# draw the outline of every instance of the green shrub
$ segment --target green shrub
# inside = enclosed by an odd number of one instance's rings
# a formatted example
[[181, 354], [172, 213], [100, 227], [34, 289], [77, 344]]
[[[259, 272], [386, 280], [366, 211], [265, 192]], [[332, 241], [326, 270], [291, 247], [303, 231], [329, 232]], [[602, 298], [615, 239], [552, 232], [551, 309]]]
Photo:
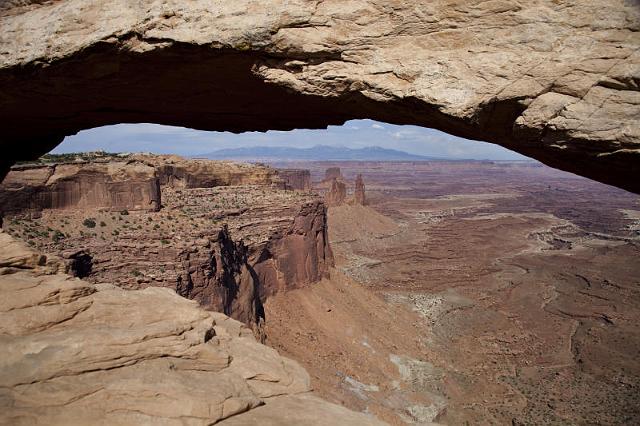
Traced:
[[127, 209], [125, 209], [121, 211], [120, 214], [125, 216], [128, 215], [129, 215], [129, 213]]
[[56, 243], [65, 238], [65, 236], [61, 231], [57, 230], [55, 230], [52, 237], [52, 241], [56, 242]]
[[100, 224], [101, 227], [105, 227], [108, 225], [103, 221], [101, 221]]
[[83, 225], [88, 228], [95, 228], [96, 224], [95, 220], [92, 218], [87, 218], [83, 220]]

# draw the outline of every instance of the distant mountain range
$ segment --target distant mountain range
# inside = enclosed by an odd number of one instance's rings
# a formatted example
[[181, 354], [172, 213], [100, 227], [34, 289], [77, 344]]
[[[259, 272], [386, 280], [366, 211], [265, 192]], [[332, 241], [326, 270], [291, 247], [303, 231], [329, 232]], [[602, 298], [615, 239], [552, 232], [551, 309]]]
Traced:
[[269, 161], [303, 160], [318, 161], [418, 161], [443, 160], [444, 158], [431, 157], [412, 154], [406, 152], [374, 146], [355, 149], [323, 145], [317, 145], [310, 148], [294, 148], [277, 146], [269, 147], [262, 146], [256, 147], [235, 148], [223, 149], [196, 156], [200, 158], [204, 158], [220, 160]]

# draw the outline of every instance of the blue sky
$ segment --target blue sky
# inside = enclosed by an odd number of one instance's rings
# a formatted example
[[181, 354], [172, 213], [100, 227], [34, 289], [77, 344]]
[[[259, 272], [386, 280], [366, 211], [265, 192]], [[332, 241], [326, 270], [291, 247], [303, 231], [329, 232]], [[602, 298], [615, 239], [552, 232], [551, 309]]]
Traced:
[[137, 124], [121, 124], [82, 131], [75, 135], [67, 137], [62, 144], [51, 152], [56, 153], [103, 150], [111, 152], [148, 152], [194, 156], [224, 148], [261, 146], [310, 147], [318, 145], [345, 146], [351, 148], [374, 146], [395, 149], [421, 155], [459, 159], [526, 160], [526, 157], [493, 144], [463, 139], [432, 129], [413, 126], [400, 126], [368, 120], [354, 120], [346, 122], [343, 126], [331, 126], [327, 129], [317, 130], [299, 129], [291, 131], [248, 132], [241, 134], [233, 134], [226, 132], [211, 132], [145, 123]]

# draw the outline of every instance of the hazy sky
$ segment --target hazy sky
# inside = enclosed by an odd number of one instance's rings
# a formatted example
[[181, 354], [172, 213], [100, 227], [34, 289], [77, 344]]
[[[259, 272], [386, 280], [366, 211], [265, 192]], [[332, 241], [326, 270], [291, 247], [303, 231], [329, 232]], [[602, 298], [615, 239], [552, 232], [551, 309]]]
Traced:
[[462, 139], [436, 130], [413, 126], [399, 126], [368, 120], [352, 120], [341, 126], [331, 126], [325, 130], [311, 130], [301, 129], [290, 131], [249, 132], [241, 134], [233, 134], [225, 132], [210, 132], [152, 124], [122, 124], [91, 129], [66, 138], [63, 143], [54, 149], [54, 153], [103, 150], [111, 152], [133, 152], [137, 151], [194, 156], [224, 148], [262, 146], [311, 147], [317, 145], [343, 146], [351, 148], [359, 148], [369, 146], [377, 146], [405, 151], [410, 153], [436, 157], [455, 158], [509, 160], [526, 158], [514, 152], [493, 144]]

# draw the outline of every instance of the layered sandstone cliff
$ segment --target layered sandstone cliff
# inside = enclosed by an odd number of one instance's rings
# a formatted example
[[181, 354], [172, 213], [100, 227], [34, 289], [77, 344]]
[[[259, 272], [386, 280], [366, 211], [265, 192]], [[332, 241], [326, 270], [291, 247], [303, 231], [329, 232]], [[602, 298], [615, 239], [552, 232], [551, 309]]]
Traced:
[[128, 209], [134, 210], [157, 211], [160, 207], [160, 186], [154, 168], [139, 162], [119, 161], [113, 161], [106, 163], [87, 163], [16, 166], [0, 184], [0, 202], [2, 213], [9, 214], [24, 212], [38, 212], [44, 209], [83, 209], [102, 208], [116, 210]]
[[[162, 209], [158, 211], [113, 211], [87, 208], [83, 210], [44, 209], [37, 217], [21, 215], [9, 218], [4, 229], [41, 249], [58, 255], [65, 260], [68, 272], [96, 283], [111, 282], [126, 289], [140, 289], [152, 286], [170, 288], [187, 298], [196, 300], [203, 306], [226, 314], [251, 326], [259, 334], [264, 318], [262, 304], [269, 295], [317, 282], [328, 275], [333, 260], [327, 237], [325, 205], [313, 194], [306, 192], [292, 192], [279, 189], [281, 179], [269, 167], [223, 162], [188, 160], [173, 157], [144, 155], [131, 158], [128, 166], [135, 169], [141, 165], [158, 171], [157, 181], [162, 181]], [[227, 186], [229, 182], [261, 182], [256, 185]], [[192, 185], [213, 185], [206, 188], [193, 188]], [[29, 195], [30, 186], [21, 189]], [[173, 174], [179, 169], [186, 172]]]
[[122, 155], [106, 154], [92, 161], [83, 159], [88, 154], [77, 154], [80, 160], [46, 164], [29, 164], [13, 167], [0, 186], [0, 200], [4, 214], [14, 214], [39, 212], [44, 209], [93, 209], [158, 211], [161, 206], [161, 187], [186, 188], [204, 188], [235, 185], [259, 185], [284, 187], [285, 183], [275, 169], [258, 165], [221, 161], [187, 159], [177, 156], [144, 154]]
[[340, 167], [330, 167], [325, 170], [325, 175], [323, 181], [324, 182], [330, 182], [334, 179], [343, 179], [343, 178]]
[[286, 189], [297, 190], [302, 190], [307, 191], [311, 190], [311, 176], [309, 170], [301, 169], [278, 169], [277, 172], [279, 177], [283, 179]]
[[338, 206], [344, 204], [346, 200], [347, 193], [346, 184], [343, 180], [334, 178], [330, 182], [330, 187], [325, 193], [324, 198], [325, 202], [329, 207]]
[[137, 291], [125, 291], [110, 284], [93, 284], [59, 273], [57, 261], [32, 250], [0, 231], [0, 339], [3, 355], [0, 359], [0, 423], [16, 425], [31, 424], [66, 425], [104, 424], [223, 425], [275, 424], [282, 425], [380, 425], [380, 421], [322, 400], [310, 393], [309, 376], [296, 362], [282, 357], [274, 350], [256, 342], [248, 329], [223, 314], [199, 309], [195, 303], [180, 297], [168, 289], [153, 288]]

